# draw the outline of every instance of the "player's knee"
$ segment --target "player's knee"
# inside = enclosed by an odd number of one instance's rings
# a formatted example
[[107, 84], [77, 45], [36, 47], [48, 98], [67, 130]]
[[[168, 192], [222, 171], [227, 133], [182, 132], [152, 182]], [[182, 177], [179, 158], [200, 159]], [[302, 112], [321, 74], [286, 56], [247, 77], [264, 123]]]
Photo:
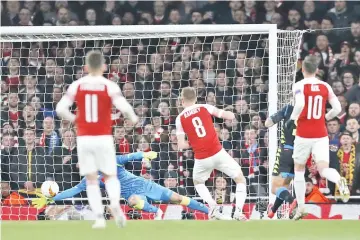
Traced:
[[86, 183], [89, 185], [94, 185], [98, 184], [98, 175], [95, 173], [91, 174], [87, 174], [86, 177]]
[[129, 197], [128, 200], [128, 205], [131, 207], [136, 206], [139, 202], [140, 199], [137, 195], [133, 195]]
[[184, 197], [174, 192], [171, 196], [170, 200], [171, 200], [172, 203], [174, 203], [178, 204], [182, 202], [183, 198]]
[[294, 168], [295, 171], [305, 171], [305, 164], [303, 164], [295, 163]]

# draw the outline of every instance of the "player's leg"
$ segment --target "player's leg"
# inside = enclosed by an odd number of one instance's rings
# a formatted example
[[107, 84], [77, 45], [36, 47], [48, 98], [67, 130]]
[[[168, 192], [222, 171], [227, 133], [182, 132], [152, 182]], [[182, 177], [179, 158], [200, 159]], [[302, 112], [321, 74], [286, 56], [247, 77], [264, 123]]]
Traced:
[[273, 218], [276, 212], [281, 205], [284, 201], [291, 204], [293, 203], [294, 199], [288, 189], [290, 183], [294, 176], [294, 162], [292, 156], [293, 151], [290, 149], [283, 149], [283, 150], [279, 148], [277, 154], [276, 160], [273, 171], [272, 175], [271, 190], [272, 193], [277, 196], [274, 203], [270, 209], [269, 207], [268, 214], [268, 218]]
[[156, 213], [155, 220], [161, 220], [162, 218], [163, 213], [160, 208], [158, 208], [152, 205], [148, 202], [146, 196], [134, 194], [130, 196], [127, 201], [129, 206], [137, 210], [140, 210], [151, 213]]
[[[294, 164], [294, 187], [298, 206], [298, 210], [294, 217], [295, 220], [299, 220], [306, 214], [304, 209], [305, 205], [305, 194], [306, 190], [305, 177], [304, 178], [305, 172], [305, 165], [307, 160], [310, 155], [312, 149], [313, 139], [307, 139], [296, 136], [294, 142], [294, 150], [293, 154]], [[290, 208], [291, 212], [295, 206], [292, 205]]]
[[98, 171], [95, 160], [95, 156], [92, 149], [93, 143], [93, 139], [83, 136], [85, 137], [78, 137], [77, 140], [78, 157], [80, 174], [86, 178], [86, 190], [89, 203], [90, 206], [95, 215], [97, 220], [93, 226], [93, 228], [104, 228], [106, 223], [103, 215], [104, 209], [102, 203], [101, 194], [98, 180], [97, 175], [98, 177]]
[[246, 180], [243, 174], [240, 166], [223, 148], [217, 155], [215, 168], [220, 171], [224, 173], [234, 180], [236, 184], [236, 196], [235, 194], [236, 200], [235, 204], [236, 206], [236, 210], [234, 216], [237, 220], [245, 220], [244, 217], [243, 212], [242, 214], [244, 204], [247, 196], [246, 184]]
[[275, 214], [279, 208], [283, 203], [284, 202], [291, 203], [289, 204], [293, 203], [294, 199], [294, 198], [291, 194], [288, 189], [290, 183], [292, 179], [292, 177], [287, 177], [284, 175], [277, 175], [279, 176], [274, 176], [272, 177], [271, 190], [274, 195], [276, 195], [276, 198], [274, 204], [269, 208], [268, 215], [269, 218], [273, 218]]
[[113, 138], [110, 136], [102, 136], [99, 142], [99, 146], [95, 153], [97, 153], [96, 158], [97, 167], [102, 173], [104, 177], [105, 185], [106, 190], [110, 200], [110, 204], [109, 206], [114, 216], [116, 222], [123, 228], [125, 224], [125, 216], [122, 210], [121, 211], [119, 200], [120, 202], [121, 188], [120, 183], [117, 174], [116, 155], [113, 143]]
[[186, 196], [179, 195], [179, 194], [172, 191], [171, 190], [171, 194], [170, 201], [171, 203], [178, 204], [189, 208], [193, 210], [197, 210], [202, 212], [206, 214], [209, 214], [209, 209], [203, 204], [193, 199]]
[[346, 179], [341, 177], [337, 170], [329, 167], [329, 151], [324, 150], [329, 148], [329, 142], [327, 137], [325, 138], [321, 138], [317, 140], [314, 144], [313, 150], [312, 152], [313, 156], [313, 160], [314, 160], [317, 166], [317, 169], [322, 177], [334, 183], [339, 187], [339, 191], [341, 195], [344, 202], [348, 202], [350, 194], [349, 190], [347, 186]]
[[199, 160], [195, 160], [195, 162], [193, 172], [193, 178], [194, 186], [196, 190], [199, 195], [205, 202], [209, 204], [210, 208], [215, 209], [216, 205], [217, 205], [215, 200], [212, 197], [208, 189], [205, 185], [205, 183], [208, 179], [209, 178], [211, 173], [214, 169], [213, 159], [211, 157], [209, 158]]

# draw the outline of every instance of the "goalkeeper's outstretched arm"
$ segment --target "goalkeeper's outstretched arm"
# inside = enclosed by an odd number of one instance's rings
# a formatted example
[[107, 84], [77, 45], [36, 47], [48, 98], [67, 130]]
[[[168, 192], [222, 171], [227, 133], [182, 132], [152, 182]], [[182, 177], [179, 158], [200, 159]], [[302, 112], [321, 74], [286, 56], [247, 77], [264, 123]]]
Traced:
[[69, 198], [70, 198], [86, 190], [86, 180], [87, 179], [83, 178], [80, 183], [75, 186], [60, 193], [55, 196], [52, 200], [55, 201], [63, 200]]
[[157, 153], [153, 151], [149, 151], [151, 152], [137, 152], [124, 155], [118, 155], [116, 156], [117, 164], [119, 165], [123, 165], [130, 161], [135, 161], [144, 159], [151, 160], [157, 157]]
[[265, 127], [269, 128], [278, 123], [284, 119], [285, 119], [286, 115], [287, 115], [288, 111], [292, 111], [292, 106], [290, 105], [286, 105], [286, 106], [277, 112], [266, 119], [265, 123]]

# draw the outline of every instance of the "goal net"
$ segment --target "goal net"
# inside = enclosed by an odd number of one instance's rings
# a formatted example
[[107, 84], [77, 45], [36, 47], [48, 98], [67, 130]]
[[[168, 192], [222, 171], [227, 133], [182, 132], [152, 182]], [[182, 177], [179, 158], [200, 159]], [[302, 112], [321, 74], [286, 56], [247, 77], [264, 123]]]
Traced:
[[[273, 25], [219, 26], [151, 26], [146, 30], [141, 26], [121, 27], [107, 26], [94, 28], [90, 27], [28, 27], [15, 29], [1, 28], [0, 50], [2, 55], [1, 122], [2, 159], [1, 174], [4, 199], [8, 199], [8, 205], [2, 207], [3, 219], [89, 219], [93, 217], [84, 192], [62, 201], [58, 201], [40, 209], [33, 208], [30, 199], [36, 198], [42, 183], [49, 179], [57, 182], [61, 191], [75, 187], [80, 181], [76, 145], [76, 126], [57, 117], [55, 108], [70, 83], [84, 76], [84, 56], [89, 50], [98, 49], [103, 53], [107, 66], [105, 77], [119, 85], [124, 96], [133, 107], [140, 120], [135, 126], [115, 110], [112, 115], [115, 144], [118, 155], [141, 151], [155, 151], [159, 156], [148, 165], [142, 164], [141, 160], [128, 162], [124, 167], [135, 175], [151, 180], [176, 192], [199, 200], [192, 182], [192, 171], [194, 164], [193, 151], [178, 152], [174, 121], [181, 108], [178, 98], [182, 87], [191, 86], [197, 90], [199, 103], [204, 103], [235, 112], [236, 121], [222, 121], [214, 118], [214, 126], [224, 148], [241, 166], [247, 181], [249, 197], [243, 210], [252, 218], [261, 218], [266, 210], [269, 194], [269, 179], [275, 159], [278, 141], [276, 128], [268, 131], [263, 126], [267, 116], [289, 102], [291, 98], [291, 88], [296, 73], [299, 47], [303, 31], [276, 31]], [[219, 204], [223, 204], [223, 213], [231, 215], [234, 199], [235, 185], [233, 181], [221, 173], [214, 171], [207, 182], [210, 192]], [[160, 207], [164, 212], [164, 219], [207, 218], [201, 214], [182, 207], [160, 203]], [[152, 214], [141, 213], [128, 207], [124, 198], [123, 207], [131, 219], [144, 219], [153, 218]], [[106, 203], [106, 191], [103, 196]]]

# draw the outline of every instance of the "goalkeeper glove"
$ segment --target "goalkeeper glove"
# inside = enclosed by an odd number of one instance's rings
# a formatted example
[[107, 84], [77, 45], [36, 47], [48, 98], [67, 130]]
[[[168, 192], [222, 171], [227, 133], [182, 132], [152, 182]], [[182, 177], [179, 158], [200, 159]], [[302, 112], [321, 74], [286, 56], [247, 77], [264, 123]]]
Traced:
[[156, 158], [157, 158], [157, 152], [151, 151], [149, 152], [144, 152], [143, 155], [144, 160], [150, 161]]
[[44, 208], [44, 207], [53, 202], [55, 202], [52, 199], [44, 197], [43, 195], [42, 197], [36, 198], [32, 200], [32, 204], [35, 208], [40, 209]]

